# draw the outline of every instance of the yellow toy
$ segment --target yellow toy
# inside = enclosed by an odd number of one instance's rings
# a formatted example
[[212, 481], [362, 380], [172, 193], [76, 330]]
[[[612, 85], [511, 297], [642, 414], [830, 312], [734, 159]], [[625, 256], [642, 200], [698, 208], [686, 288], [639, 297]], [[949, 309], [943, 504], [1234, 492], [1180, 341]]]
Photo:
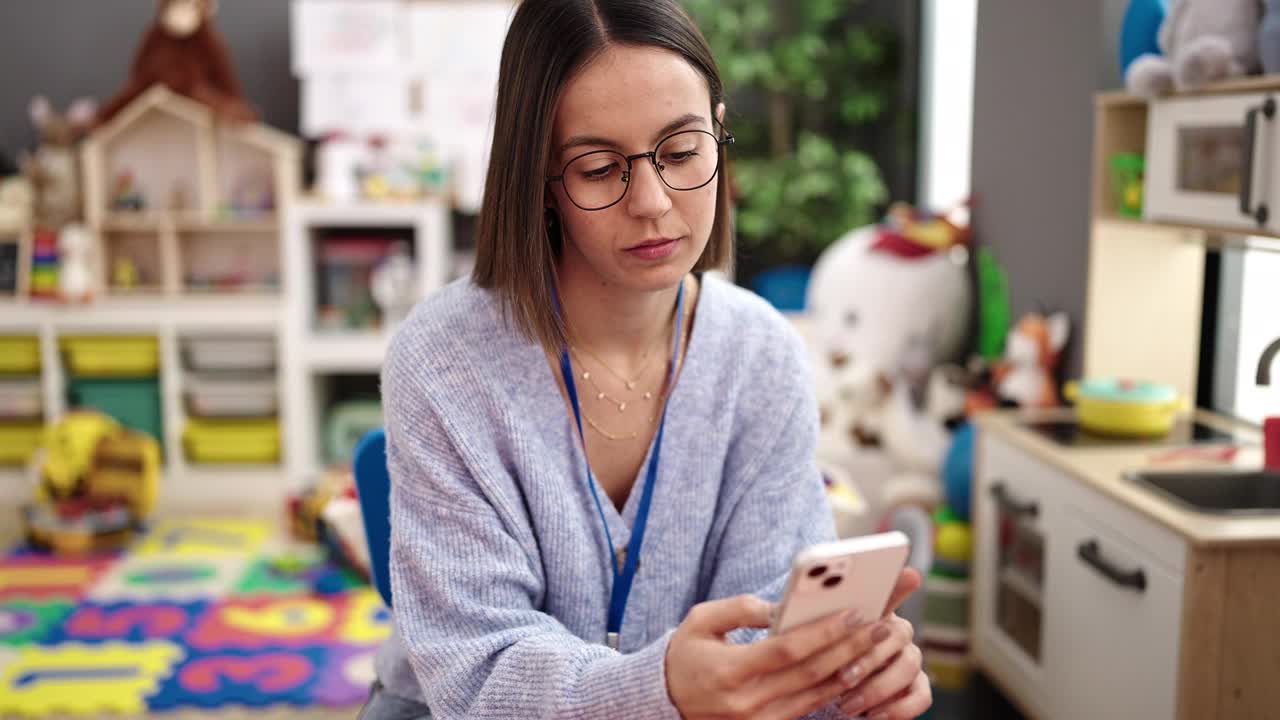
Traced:
[[64, 416], [61, 420], [47, 428], [43, 445], [46, 450], [45, 460], [41, 468], [41, 480], [36, 499], [41, 502], [61, 500], [71, 497], [90, 468], [96, 448], [101, 440], [109, 435], [120, 431], [120, 426], [115, 420], [101, 413], [89, 411], [73, 411]]
[[161, 465], [161, 454], [157, 442], [148, 435], [123, 428], [108, 416], [92, 411], [74, 411], [47, 428], [45, 436], [45, 456], [39, 470], [40, 481], [35, 492], [35, 502], [22, 509], [28, 541], [33, 545], [69, 554], [119, 547], [132, 540], [136, 531], [156, 505]]

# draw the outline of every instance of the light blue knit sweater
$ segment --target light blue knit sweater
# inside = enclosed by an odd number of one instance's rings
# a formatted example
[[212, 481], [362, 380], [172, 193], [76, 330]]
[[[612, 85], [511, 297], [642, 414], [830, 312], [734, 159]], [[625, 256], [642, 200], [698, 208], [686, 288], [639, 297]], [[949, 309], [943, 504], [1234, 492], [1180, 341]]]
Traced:
[[[437, 718], [679, 718], [668, 696], [663, 662], [671, 633], [695, 603], [747, 592], [777, 601], [794, 554], [805, 545], [835, 537], [814, 457], [818, 420], [801, 339], [786, 320], [758, 297], [714, 277], [704, 275], [684, 364], [669, 402], [660, 468], [639, 568], [621, 631], [620, 654], [603, 645], [611, 580], [607, 543], [587, 483], [577, 432], [542, 350], [503, 322], [495, 296], [463, 279], [420, 303], [393, 340], [382, 377], [391, 478], [391, 577], [396, 633], [380, 651], [376, 670], [389, 693], [426, 702]], [[642, 488], [643, 471], [621, 514], [598, 488], [616, 548], [626, 546]], [[764, 631], [743, 631], [734, 638], [746, 642]]]

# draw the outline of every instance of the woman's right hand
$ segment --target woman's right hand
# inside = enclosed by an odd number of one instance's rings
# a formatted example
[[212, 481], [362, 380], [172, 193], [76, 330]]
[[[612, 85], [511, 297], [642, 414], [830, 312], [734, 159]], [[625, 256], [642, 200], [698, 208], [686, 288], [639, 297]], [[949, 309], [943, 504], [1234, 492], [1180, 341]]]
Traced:
[[790, 720], [820, 709], [859, 683], [867, 673], [846, 673], [865, 654], [892, 634], [894, 615], [854, 630], [844, 614], [837, 614], [750, 645], [734, 645], [725, 639], [725, 634], [740, 627], [768, 628], [772, 605], [752, 595], [741, 595], [695, 605], [673, 634], [664, 660], [670, 698], [685, 720], [728, 719]]

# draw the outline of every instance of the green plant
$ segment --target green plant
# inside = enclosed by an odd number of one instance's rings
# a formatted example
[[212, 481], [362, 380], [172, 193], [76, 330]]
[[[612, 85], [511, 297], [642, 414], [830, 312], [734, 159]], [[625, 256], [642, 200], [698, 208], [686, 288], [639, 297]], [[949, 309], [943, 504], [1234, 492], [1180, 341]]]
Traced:
[[862, 148], [867, 127], [883, 116], [890, 103], [897, 71], [896, 38], [891, 30], [851, 21], [851, 12], [856, 0], [686, 0], [686, 6], [698, 21], [720, 65], [730, 109], [725, 123], [736, 134], [731, 166], [737, 193], [737, 229], [740, 249], [759, 266], [812, 262], [826, 246], [850, 229], [873, 222], [888, 196], [878, 166]]

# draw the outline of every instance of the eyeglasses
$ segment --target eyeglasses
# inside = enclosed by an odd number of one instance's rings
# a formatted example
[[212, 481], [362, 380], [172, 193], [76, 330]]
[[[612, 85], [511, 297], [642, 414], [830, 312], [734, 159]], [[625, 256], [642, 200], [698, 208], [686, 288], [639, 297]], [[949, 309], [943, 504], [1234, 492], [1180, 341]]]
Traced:
[[722, 125], [723, 139], [705, 130], [688, 130], [676, 132], [662, 139], [652, 151], [628, 155], [610, 150], [591, 151], [575, 157], [567, 162], [560, 175], [546, 177], [547, 182], [561, 182], [570, 201], [579, 208], [588, 211], [605, 209], [621, 201], [629, 188], [634, 161], [645, 157], [652, 163], [658, 175], [669, 188], [680, 191], [696, 190], [710, 183], [719, 170], [722, 160], [720, 148], [734, 143], [734, 138]]

